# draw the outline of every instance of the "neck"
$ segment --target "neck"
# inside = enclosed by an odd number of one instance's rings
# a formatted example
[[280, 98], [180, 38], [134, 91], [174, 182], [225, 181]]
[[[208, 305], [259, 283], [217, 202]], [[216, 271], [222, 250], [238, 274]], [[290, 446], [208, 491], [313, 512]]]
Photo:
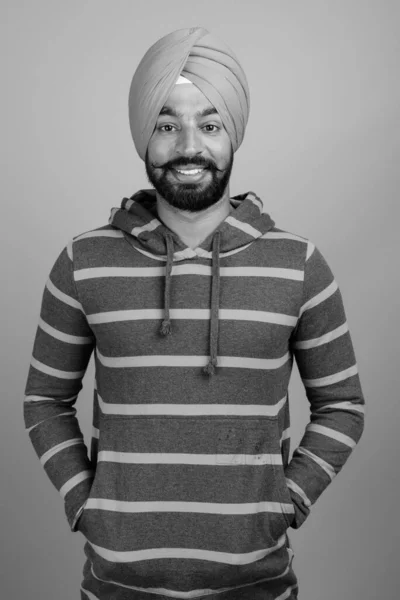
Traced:
[[224, 194], [220, 200], [212, 206], [202, 211], [194, 213], [180, 210], [172, 206], [167, 202], [156, 192], [158, 217], [168, 228], [178, 235], [181, 240], [189, 247], [193, 249], [199, 246], [220, 224], [229, 214], [231, 209], [228, 186]]

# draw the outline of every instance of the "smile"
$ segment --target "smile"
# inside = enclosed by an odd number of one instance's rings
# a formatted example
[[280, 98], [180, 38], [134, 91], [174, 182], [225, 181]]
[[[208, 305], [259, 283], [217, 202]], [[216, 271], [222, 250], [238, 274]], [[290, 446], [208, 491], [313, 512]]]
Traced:
[[197, 182], [201, 180], [205, 177], [208, 172], [208, 169], [201, 167], [202, 168], [180, 169], [174, 168], [169, 171], [173, 174], [174, 178], [180, 182]]
[[177, 172], [184, 175], [195, 175], [200, 173], [205, 169], [201, 168], [200, 168], [198, 169], [184, 170], [176, 169]]

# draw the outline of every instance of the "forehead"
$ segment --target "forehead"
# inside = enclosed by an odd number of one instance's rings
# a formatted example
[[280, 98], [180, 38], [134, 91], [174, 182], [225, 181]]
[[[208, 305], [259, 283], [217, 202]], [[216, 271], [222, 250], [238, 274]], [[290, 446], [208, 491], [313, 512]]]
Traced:
[[174, 111], [183, 115], [189, 115], [198, 113], [208, 109], [215, 109], [211, 102], [206, 97], [194, 84], [182, 84], [178, 85], [175, 85], [170, 95], [166, 100], [163, 108], [167, 107], [174, 110]]

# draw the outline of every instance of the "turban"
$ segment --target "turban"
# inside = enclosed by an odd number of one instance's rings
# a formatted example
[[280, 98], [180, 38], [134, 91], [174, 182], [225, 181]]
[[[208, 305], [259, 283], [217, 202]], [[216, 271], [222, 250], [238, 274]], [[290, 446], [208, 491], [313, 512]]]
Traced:
[[139, 64], [132, 80], [129, 96], [129, 117], [132, 136], [139, 155], [144, 161], [148, 144], [153, 132], [160, 112], [180, 75], [195, 84], [216, 109], [231, 140], [233, 151], [236, 151], [242, 142], [249, 114], [249, 91], [246, 76], [236, 56], [227, 45], [203, 28], [195, 27], [175, 31], [158, 40], [146, 53]]

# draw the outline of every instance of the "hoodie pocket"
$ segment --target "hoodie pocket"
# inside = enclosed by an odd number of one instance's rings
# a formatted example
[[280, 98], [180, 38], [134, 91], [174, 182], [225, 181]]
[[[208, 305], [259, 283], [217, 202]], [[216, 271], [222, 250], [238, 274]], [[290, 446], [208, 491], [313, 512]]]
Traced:
[[93, 485], [78, 526], [89, 542], [85, 550], [97, 577], [105, 581], [123, 582], [127, 585], [145, 590], [151, 575], [151, 587], [159, 585], [176, 591], [209, 586], [216, 588], [238, 585], [261, 578], [278, 576], [288, 565], [285, 535], [295, 512], [286, 485], [282, 461], [278, 418], [225, 417], [149, 416], [134, 417], [102, 415], [97, 466]]
[[276, 540], [290, 526], [294, 518], [294, 509], [289, 490], [286, 483], [281, 450], [281, 433], [279, 429], [279, 420], [275, 417], [264, 417], [256, 420], [250, 419], [230, 421], [222, 428], [218, 436], [217, 465], [244, 467], [237, 469], [237, 481], [247, 487], [249, 496], [253, 496], [260, 504], [259, 509], [265, 509], [265, 529]]

